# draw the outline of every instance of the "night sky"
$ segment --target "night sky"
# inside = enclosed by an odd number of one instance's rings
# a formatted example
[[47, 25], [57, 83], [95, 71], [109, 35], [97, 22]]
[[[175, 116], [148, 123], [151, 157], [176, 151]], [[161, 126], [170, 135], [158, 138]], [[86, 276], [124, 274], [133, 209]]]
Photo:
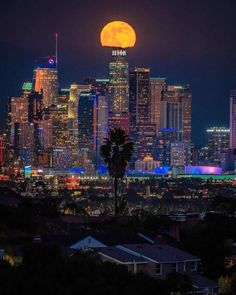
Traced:
[[0, 96], [1, 102], [0, 113], [2, 127], [5, 119], [5, 106], [7, 96], [17, 95], [24, 80], [31, 80], [34, 61], [37, 56], [43, 56], [53, 54], [54, 50], [54, 41], [53, 36], [54, 32], [59, 32], [59, 57], [60, 87], [67, 87], [73, 82], [82, 82], [85, 76], [96, 76], [103, 77], [108, 75], [109, 50], [100, 46], [99, 36], [103, 25], [112, 20], [120, 20], [127, 21], [136, 29], [137, 41], [135, 48], [129, 50], [128, 55], [130, 65], [150, 67], [152, 76], [158, 76], [167, 77], [169, 83], [186, 83], [191, 84], [193, 95], [193, 141], [201, 145], [204, 141], [204, 130], [211, 125], [228, 125], [229, 103], [229, 94], [231, 89], [236, 87], [236, 1], [190, 0], [118, 0], [114, 1], [98, 0], [38, 0], [2, 0], [0, 8]]

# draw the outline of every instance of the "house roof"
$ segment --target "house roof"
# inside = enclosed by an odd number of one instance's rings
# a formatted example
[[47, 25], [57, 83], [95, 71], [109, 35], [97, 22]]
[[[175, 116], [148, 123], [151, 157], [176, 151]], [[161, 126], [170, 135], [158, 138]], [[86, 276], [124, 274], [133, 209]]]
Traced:
[[125, 264], [132, 264], [136, 263], [139, 264], [143, 264], [147, 263], [147, 260], [141, 257], [138, 257], [134, 255], [121, 250], [115, 247], [107, 247], [99, 250], [99, 252], [98, 252], [101, 256], [109, 258], [114, 261], [116, 261]]
[[216, 282], [209, 279], [205, 277], [198, 274], [195, 274], [190, 277], [192, 281], [192, 285], [196, 288], [198, 289], [205, 288], [213, 289], [218, 288], [218, 284]]
[[116, 230], [116, 229], [112, 230], [90, 229], [91, 230], [81, 229], [76, 232], [76, 233], [65, 235], [42, 235], [42, 241], [47, 242], [51, 242], [55, 241], [60, 243], [62, 245], [66, 246], [70, 246], [76, 243], [81, 241], [87, 237], [89, 236], [106, 245], [107, 246], [114, 246], [116, 245], [125, 243], [130, 244], [137, 244], [148, 243], [142, 237], [138, 236], [136, 232]]
[[185, 261], [193, 261], [200, 260], [199, 258], [179, 249], [173, 247], [168, 245], [159, 245], [139, 244], [122, 244], [124, 245], [119, 245], [117, 246], [118, 248], [138, 256], [141, 256], [148, 259], [158, 263], [174, 262]]

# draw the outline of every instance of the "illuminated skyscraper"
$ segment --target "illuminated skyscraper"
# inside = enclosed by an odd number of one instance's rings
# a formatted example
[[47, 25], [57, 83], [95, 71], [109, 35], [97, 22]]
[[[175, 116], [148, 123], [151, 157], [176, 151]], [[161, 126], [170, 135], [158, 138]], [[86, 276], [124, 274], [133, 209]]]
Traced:
[[98, 78], [96, 79], [95, 90], [98, 92], [103, 95], [107, 95], [109, 91], [108, 89], [109, 87], [109, 79], [105, 78]]
[[34, 71], [33, 81], [34, 91], [39, 93], [43, 95], [43, 103], [44, 107], [48, 107], [54, 104], [57, 104], [58, 100], [58, 92], [59, 88], [58, 83], [58, 75], [56, 59], [55, 57], [48, 57], [44, 58], [40, 58], [36, 63]]
[[148, 155], [155, 158], [153, 147], [155, 146], [155, 142], [156, 134], [155, 125], [151, 124], [150, 111], [150, 68], [143, 68], [135, 67], [130, 73], [130, 79], [129, 77], [130, 85], [129, 103], [130, 121], [130, 130], [131, 136], [135, 144], [134, 149], [135, 149], [133, 162], [137, 159], [142, 160]]
[[17, 144], [15, 148], [17, 149], [17, 154], [19, 158], [19, 163], [20, 167], [23, 167], [27, 165], [36, 165], [37, 163], [36, 151], [35, 147], [35, 134], [36, 128], [35, 124], [26, 122], [28, 123], [16, 123], [17, 126], [16, 131], [17, 140]]
[[94, 108], [94, 140], [95, 146], [96, 160], [97, 168], [101, 166], [103, 163], [102, 159], [100, 155], [100, 148], [104, 141], [104, 138], [107, 138], [108, 134], [108, 112], [109, 100], [108, 96], [97, 93]]
[[187, 143], [191, 143], [191, 105], [192, 95], [189, 86], [167, 86], [166, 90], [163, 93], [161, 104], [161, 128], [173, 128], [177, 130], [177, 135], [179, 141], [183, 141]]
[[157, 158], [157, 146], [156, 129], [154, 124], [141, 124], [143, 125], [139, 125], [138, 132], [137, 140], [135, 142], [135, 150], [137, 154], [137, 159], [142, 160], [147, 156], [150, 156], [156, 160]]
[[4, 152], [5, 154], [4, 140], [2, 135], [0, 135], [0, 166], [1, 168], [4, 164]]
[[96, 104], [96, 94], [92, 92], [81, 92], [80, 94], [78, 110], [78, 139], [79, 155], [79, 159], [80, 165], [84, 168], [87, 173], [91, 173], [94, 172], [95, 166], [95, 159], [96, 147], [94, 139], [94, 127], [95, 129], [94, 120], [95, 114], [94, 112]]
[[51, 167], [53, 166], [52, 162], [52, 158], [53, 138], [53, 127], [52, 118], [45, 118], [47, 119], [43, 119], [38, 122], [38, 135], [40, 147], [39, 146], [38, 158], [39, 166], [44, 167]]
[[79, 164], [78, 142], [78, 109], [80, 93], [86, 91], [84, 92], [89, 92], [91, 89], [91, 85], [79, 85], [75, 83], [73, 83], [70, 87], [70, 91], [68, 105], [68, 129], [69, 139], [70, 139], [68, 143], [69, 145], [69, 149], [71, 150], [72, 162], [72, 166], [76, 168]]
[[175, 143], [171, 143], [171, 163], [172, 167], [176, 168], [182, 168], [187, 165], [190, 164], [191, 158], [191, 149], [189, 144], [182, 142], [173, 142]]
[[166, 78], [151, 78], [150, 81], [151, 86], [150, 103], [150, 115], [151, 123], [156, 125], [156, 129], [159, 129], [160, 127], [161, 106], [162, 91], [163, 91], [166, 84]]
[[125, 131], [126, 134], [130, 134], [130, 117], [129, 113], [125, 112], [121, 113], [114, 113], [110, 112], [109, 115], [109, 127], [110, 129], [115, 128], [119, 128]]
[[109, 86], [110, 102], [110, 111], [114, 113], [120, 113], [129, 111], [129, 68], [128, 63], [126, 60], [126, 50], [121, 50], [117, 49], [112, 51], [112, 60], [109, 64], [109, 76], [110, 82]]
[[42, 95], [37, 92], [31, 92], [28, 96], [28, 120], [30, 123], [37, 122], [42, 119], [43, 103], [43, 99]]
[[228, 128], [224, 127], [211, 127], [206, 130], [207, 134], [207, 141], [208, 152], [209, 150], [208, 156], [209, 164], [214, 164], [221, 165], [222, 160], [223, 158], [223, 154], [224, 154], [228, 153], [229, 149], [229, 143], [230, 131]]
[[24, 83], [22, 89], [21, 95], [17, 97], [13, 97], [9, 98], [8, 103], [8, 113], [7, 122], [6, 145], [6, 155], [7, 165], [12, 165], [15, 159], [17, 159], [19, 155], [19, 137], [22, 132], [20, 134], [20, 124], [28, 124], [29, 114], [29, 100], [28, 96], [29, 96], [31, 90], [28, 83]]
[[130, 85], [129, 103], [129, 107], [131, 126], [131, 135], [136, 132], [139, 125], [150, 124], [150, 68], [143, 68], [135, 67], [130, 73], [130, 77], [129, 81]]
[[231, 92], [230, 99], [230, 147], [231, 149], [235, 149], [236, 147], [236, 90], [232, 90]]
[[158, 128], [157, 139], [157, 158], [160, 162], [161, 166], [170, 166], [171, 164], [171, 143], [173, 143], [176, 141], [177, 137], [177, 131], [176, 129], [160, 128], [159, 130]]
[[199, 150], [199, 164], [202, 165], [221, 166], [224, 170], [227, 165], [225, 165], [227, 161], [229, 154], [230, 129], [229, 129], [225, 127], [211, 127], [206, 130], [207, 140], [207, 144]]

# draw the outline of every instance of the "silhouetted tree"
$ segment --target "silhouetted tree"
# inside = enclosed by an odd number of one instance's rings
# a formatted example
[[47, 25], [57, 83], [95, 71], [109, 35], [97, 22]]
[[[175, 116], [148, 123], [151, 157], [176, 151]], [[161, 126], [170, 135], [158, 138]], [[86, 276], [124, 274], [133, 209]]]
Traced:
[[133, 148], [133, 142], [131, 142], [129, 136], [121, 129], [117, 129], [115, 128], [110, 130], [109, 137], [104, 139], [104, 143], [101, 147], [101, 155], [108, 167], [109, 174], [113, 178], [114, 186], [114, 214], [116, 217], [119, 213], [118, 204], [118, 179], [122, 179], [125, 174], [126, 167], [132, 156]]

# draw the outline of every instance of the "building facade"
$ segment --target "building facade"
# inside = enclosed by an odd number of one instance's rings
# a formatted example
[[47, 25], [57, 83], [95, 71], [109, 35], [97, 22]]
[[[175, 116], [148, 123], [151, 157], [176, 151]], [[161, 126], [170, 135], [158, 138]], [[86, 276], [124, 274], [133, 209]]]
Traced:
[[112, 52], [112, 60], [109, 64], [109, 80], [110, 80], [109, 84], [110, 106], [110, 112], [117, 113], [128, 112], [129, 108], [129, 67], [128, 63], [126, 59], [126, 50], [113, 49]]
[[166, 88], [163, 92], [161, 104], [161, 128], [173, 128], [177, 130], [178, 134], [177, 138], [179, 141], [183, 141], [187, 143], [191, 143], [191, 113], [192, 95], [190, 91], [190, 86], [183, 86], [171, 85], [166, 87]]
[[39, 93], [43, 95], [43, 103], [44, 107], [48, 107], [54, 104], [57, 104], [58, 100], [58, 90], [59, 92], [58, 75], [57, 66], [55, 57], [44, 57], [46, 58], [41, 58], [36, 61], [33, 78], [33, 85], [34, 91]]

